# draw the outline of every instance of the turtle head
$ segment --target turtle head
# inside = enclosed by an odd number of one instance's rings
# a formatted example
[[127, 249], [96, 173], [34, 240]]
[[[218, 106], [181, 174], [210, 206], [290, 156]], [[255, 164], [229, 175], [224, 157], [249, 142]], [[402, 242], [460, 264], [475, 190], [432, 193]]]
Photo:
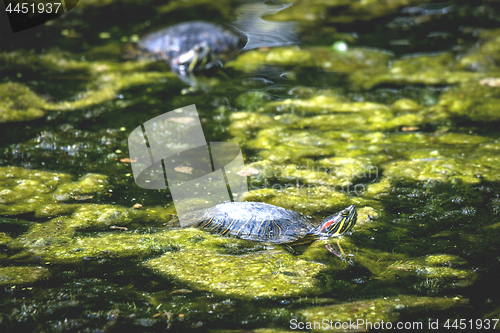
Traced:
[[180, 55], [172, 60], [171, 65], [172, 68], [177, 70], [183, 74], [187, 73], [191, 73], [205, 69], [209, 68], [212, 61], [212, 51], [210, 47], [207, 42], [203, 42], [196, 45], [188, 51]]
[[355, 206], [351, 205], [338, 213], [333, 215], [329, 216], [323, 220], [320, 226], [316, 229], [315, 233], [325, 236], [335, 236], [343, 234], [348, 232], [352, 230], [357, 221], [357, 212]]

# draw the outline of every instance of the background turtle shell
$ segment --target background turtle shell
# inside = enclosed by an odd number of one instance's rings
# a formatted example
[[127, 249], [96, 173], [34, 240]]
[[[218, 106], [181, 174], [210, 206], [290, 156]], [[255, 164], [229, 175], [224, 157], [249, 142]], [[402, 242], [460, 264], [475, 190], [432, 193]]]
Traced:
[[159, 60], [164, 60], [169, 62], [179, 56], [191, 50], [196, 45], [204, 42], [209, 45], [213, 56], [217, 58], [223, 58], [239, 51], [246, 44], [246, 37], [235, 29], [226, 28], [212, 23], [200, 21], [192, 21], [178, 24], [171, 26], [150, 34], [139, 41], [138, 45], [141, 51], [139, 55], [143, 57], [152, 58]]
[[204, 211], [202, 216], [196, 219], [201, 221], [193, 225], [221, 235], [227, 235], [253, 241], [267, 242], [276, 244], [293, 242], [304, 237], [312, 232], [314, 228], [300, 213], [265, 203], [255, 202], [231, 202], [217, 205]]

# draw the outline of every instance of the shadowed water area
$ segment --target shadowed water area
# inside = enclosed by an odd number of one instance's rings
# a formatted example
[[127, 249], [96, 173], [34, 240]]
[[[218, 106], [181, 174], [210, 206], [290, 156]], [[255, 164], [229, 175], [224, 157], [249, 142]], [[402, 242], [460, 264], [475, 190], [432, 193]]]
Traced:
[[[0, 22], [0, 302], [0, 327], [1, 331], [70, 332], [119, 332], [126, 328], [139, 332], [174, 331], [216, 332], [361, 331], [372, 328], [411, 327], [426, 331], [438, 328], [459, 332], [482, 327], [499, 329], [500, 220], [500, 1], [451, 1], [399, 0], [373, 1], [321, 0], [272, 3], [225, 1], [88, 1], [81, 1], [69, 14], [36, 28], [12, 34], [5, 22]], [[351, 235], [296, 246], [294, 255], [283, 246], [220, 236], [194, 228], [179, 228], [170, 190], [146, 190], [135, 185], [127, 138], [136, 127], [163, 113], [195, 103], [207, 142], [236, 142], [242, 150], [249, 189], [243, 199], [296, 210], [317, 226], [323, 218], [354, 204], [359, 217]], [[180, 22], [201, 20], [230, 25], [245, 32], [252, 45], [224, 60], [224, 67], [199, 76], [196, 90], [170, 71], [168, 63], [143, 57], [127, 58], [124, 51], [147, 34]], [[189, 175], [190, 165], [179, 165], [176, 171]], [[343, 260], [334, 254], [338, 243], [345, 253]], [[361, 326], [340, 326], [358, 321]]]

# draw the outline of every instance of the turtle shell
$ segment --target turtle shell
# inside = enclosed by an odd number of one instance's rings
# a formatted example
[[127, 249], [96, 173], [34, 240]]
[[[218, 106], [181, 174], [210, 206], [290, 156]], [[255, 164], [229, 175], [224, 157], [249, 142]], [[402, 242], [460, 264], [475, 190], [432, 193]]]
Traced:
[[178, 24], [168, 27], [150, 34], [139, 41], [138, 44], [140, 50], [139, 57], [152, 58], [169, 62], [188, 52], [198, 45], [205, 43], [210, 46], [211, 55], [217, 60], [221, 60], [239, 51], [246, 44], [246, 38], [244, 34], [238, 32], [237, 30], [202, 21], [192, 21]]
[[257, 202], [230, 202], [217, 205], [202, 212], [202, 215], [196, 218], [196, 222], [192, 225], [218, 234], [240, 238], [253, 241], [265, 242], [277, 244], [286, 243], [290, 243], [302, 238], [314, 232], [314, 226], [309, 223], [300, 213], [265, 203]]

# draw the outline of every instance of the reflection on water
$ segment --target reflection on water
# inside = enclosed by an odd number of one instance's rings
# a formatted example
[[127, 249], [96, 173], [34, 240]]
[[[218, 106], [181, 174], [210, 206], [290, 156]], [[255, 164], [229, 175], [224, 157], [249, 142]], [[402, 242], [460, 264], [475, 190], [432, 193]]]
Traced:
[[292, 5], [293, 4], [284, 4], [250, 3], [238, 6], [235, 11], [236, 21], [232, 24], [245, 33], [248, 37], [248, 41], [243, 50], [255, 49], [262, 47], [276, 47], [288, 45], [298, 44], [300, 40], [299, 37], [297, 22], [284, 22], [272, 21], [265, 19], [265, 15], [274, 14]]

